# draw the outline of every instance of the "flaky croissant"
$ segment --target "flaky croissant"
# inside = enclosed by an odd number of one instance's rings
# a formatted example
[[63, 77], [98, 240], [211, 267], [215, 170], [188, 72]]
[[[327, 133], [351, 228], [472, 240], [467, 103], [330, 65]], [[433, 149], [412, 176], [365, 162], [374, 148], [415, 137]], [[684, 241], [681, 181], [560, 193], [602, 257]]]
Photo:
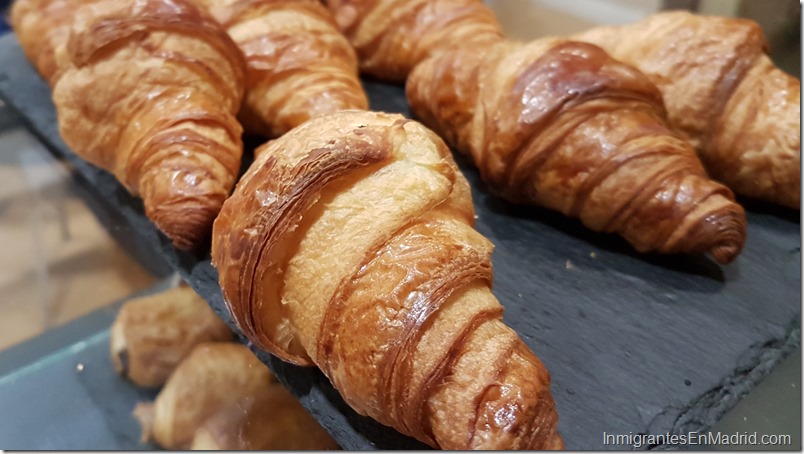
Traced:
[[498, 22], [492, 11], [476, 0], [325, 0], [338, 26], [358, 52], [362, 72], [384, 80], [403, 82], [414, 66], [429, 56], [457, 45], [472, 47], [482, 47], [485, 43], [497, 41], [503, 35]]
[[181, 361], [200, 343], [232, 340], [233, 334], [226, 324], [219, 318], [204, 300], [189, 287], [180, 287], [132, 300], [123, 305], [112, 326], [110, 333], [110, 345], [112, 361], [118, 373], [128, 378], [136, 384], [143, 387], [158, 387], [163, 385]]
[[255, 344], [292, 363], [319, 366], [353, 409], [437, 448], [537, 449], [564, 446], [556, 430], [557, 418], [546, 369], [517, 335], [501, 321], [502, 307], [492, 294], [491, 244], [472, 228], [473, 212], [470, 190], [443, 141], [421, 125], [395, 114], [346, 111], [315, 118], [266, 145], [224, 206], [213, 228], [212, 260], [218, 270], [224, 298], [238, 326]]
[[224, 26], [245, 55], [247, 66], [246, 92], [241, 118], [247, 131], [272, 136], [279, 136], [309, 119], [324, 114], [347, 109], [367, 109], [368, 102], [358, 77], [357, 59], [351, 45], [339, 32], [325, 7], [316, 0], [193, 0]]
[[[659, 91], [642, 73], [609, 57], [604, 51], [592, 45], [549, 38], [526, 44], [505, 40], [489, 9], [478, 0], [328, 0], [329, 7], [362, 56], [361, 43], [370, 42], [369, 50], [381, 48], [385, 55], [416, 55], [408, 60], [414, 66], [407, 80], [408, 101], [414, 114], [459, 150], [472, 156], [484, 180], [498, 193], [511, 201], [538, 204], [578, 218], [592, 230], [619, 233], [640, 252], [710, 253], [721, 263], [731, 262], [739, 253], [745, 240], [745, 216], [728, 189], [709, 180], [691, 146], [665, 128], [665, 111]], [[369, 55], [369, 66], [384, 66], [390, 73], [404, 75], [411, 65], [400, 71], [398, 65]], [[442, 18], [461, 18], [448, 22], [455, 30], [444, 36], [439, 28], [419, 27]], [[464, 41], [459, 30], [478, 36]], [[395, 27], [390, 27], [387, 18], [393, 16]], [[400, 33], [411, 28], [418, 33]]]
[[266, 366], [244, 345], [230, 342], [212, 342], [197, 345], [186, 359], [182, 361], [171, 376], [153, 403], [139, 403], [133, 412], [142, 425], [144, 440], [153, 440], [166, 449], [189, 449], [197, 430], [206, 421], [233, 403], [243, 403], [263, 392], [275, 380]]
[[745, 216], [729, 189], [709, 179], [690, 145], [665, 127], [661, 95], [646, 77], [633, 68], [613, 60], [599, 48], [588, 44], [552, 39], [545, 39], [523, 44], [504, 40], [481, 49], [461, 48], [439, 54], [418, 65], [408, 79], [407, 94], [413, 112], [458, 149], [471, 155], [485, 181], [499, 194], [511, 201], [538, 204], [577, 218], [592, 230], [619, 233], [639, 252], [682, 253], [709, 253], [720, 263], [729, 263], [739, 254], [745, 239]]
[[243, 60], [236, 46], [219, 26], [183, 0], [94, 0], [85, 3], [72, 17], [70, 39], [63, 50], [66, 61], [55, 83], [53, 95], [62, 138], [79, 156], [113, 173], [130, 192], [143, 198], [146, 215], [180, 248], [188, 249], [198, 245], [209, 233], [213, 219], [234, 185], [242, 154], [241, 129], [236, 117], [243, 91]]
[[573, 37], [601, 46], [614, 57], [637, 67], [661, 89], [672, 126], [686, 133], [700, 151], [700, 156], [708, 171], [714, 178], [724, 182], [737, 193], [795, 208], [800, 206], [800, 81], [777, 68], [766, 54], [767, 44], [760, 26], [751, 20], [704, 16], [679, 11], [656, 14], [632, 25], [596, 28]]
[[28, 59], [32, 62], [41, 76], [52, 86], [57, 78], [61, 66], [57, 51], [64, 46], [69, 37], [71, 23], [76, 10], [87, 1], [77, 0], [15, 0], [10, 10], [10, 22]]

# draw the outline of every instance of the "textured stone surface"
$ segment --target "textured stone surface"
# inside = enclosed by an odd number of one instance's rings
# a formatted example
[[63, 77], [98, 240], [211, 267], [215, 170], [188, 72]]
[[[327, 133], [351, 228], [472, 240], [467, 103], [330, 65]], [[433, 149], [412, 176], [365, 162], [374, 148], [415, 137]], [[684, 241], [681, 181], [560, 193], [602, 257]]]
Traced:
[[[721, 267], [705, 257], [639, 255], [618, 237], [590, 232], [578, 222], [539, 208], [510, 206], [489, 194], [468, 162], [460, 162], [473, 186], [477, 216], [477, 229], [494, 243], [495, 293], [505, 307], [505, 318], [549, 368], [560, 418], [560, 428], [569, 449], [604, 449], [601, 434], [662, 433], [709, 427], [759, 381], [789, 351], [800, 343], [800, 236], [799, 213], [748, 204], [748, 240], [742, 255], [731, 265]], [[26, 118], [30, 126], [53, 152], [72, 164], [79, 175], [116, 208], [131, 229], [139, 233], [140, 243], [155, 250], [180, 272], [226, 321], [231, 321], [223, 305], [215, 271], [206, 257], [176, 252], [143, 215], [142, 208], [109, 174], [84, 163], [68, 150], [59, 137], [48, 89], [26, 61], [12, 35], [0, 39], [0, 95]], [[346, 449], [414, 448], [422, 446], [350, 410], [318, 370], [298, 368], [261, 354], [280, 379]], [[402, 87], [366, 82], [373, 109], [408, 113]]]

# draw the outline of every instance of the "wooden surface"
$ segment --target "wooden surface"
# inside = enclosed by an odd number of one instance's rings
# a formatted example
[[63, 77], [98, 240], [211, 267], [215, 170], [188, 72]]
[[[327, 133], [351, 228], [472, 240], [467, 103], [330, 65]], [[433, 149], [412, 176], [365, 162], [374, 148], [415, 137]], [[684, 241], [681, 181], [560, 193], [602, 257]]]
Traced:
[[[715, 422], [800, 342], [800, 238], [799, 213], [748, 205], [748, 240], [742, 255], [732, 265], [721, 267], [705, 257], [639, 255], [618, 237], [590, 232], [577, 222], [543, 209], [511, 206], [488, 194], [471, 165], [460, 163], [472, 185], [478, 217], [476, 227], [494, 243], [495, 293], [505, 307], [505, 318], [549, 368], [560, 418], [559, 428], [571, 450], [618, 448], [602, 445], [603, 433], [613, 434], [678, 432], [706, 428]], [[31, 128], [53, 152], [70, 162], [79, 176], [116, 209], [128, 227], [139, 234], [139, 244], [158, 253], [192, 285], [226, 321], [230, 321], [221, 298], [216, 274], [207, 254], [196, 256], [175, 251], [143, 215], [141, 203], [131, 197], [109, 174], [78, 159], [60, 140], [48, 89], [26, 61], [13, 35], [0, 39], [0, 96], [22, 114]], [[294, 367], [260, 353], [279, 378], [345, 449], [413, 448], [422, 446], [350, 410], [318, 370]], [[366, 82], [373, 109], [408, 113], [401, 87]]]

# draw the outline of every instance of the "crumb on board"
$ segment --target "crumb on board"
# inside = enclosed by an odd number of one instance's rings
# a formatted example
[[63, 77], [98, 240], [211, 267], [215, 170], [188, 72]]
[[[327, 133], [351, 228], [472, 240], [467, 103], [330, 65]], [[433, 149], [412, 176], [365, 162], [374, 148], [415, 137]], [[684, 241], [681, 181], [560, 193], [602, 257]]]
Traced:
[[594, 259], [597, 257], [597, 254], [594, 252], [590, 252], [590, 256], [593, 260]]
[[568, 270], [570, 270], [574, 268], [574, 265], [572, 261], [568, 259], [567, 261], [566, 259], [565, 268]]
[[78, 363], [76, 366], [76, 371], [80, 373], [81, 372], [83, 371], [85, 367], [83, 363]]

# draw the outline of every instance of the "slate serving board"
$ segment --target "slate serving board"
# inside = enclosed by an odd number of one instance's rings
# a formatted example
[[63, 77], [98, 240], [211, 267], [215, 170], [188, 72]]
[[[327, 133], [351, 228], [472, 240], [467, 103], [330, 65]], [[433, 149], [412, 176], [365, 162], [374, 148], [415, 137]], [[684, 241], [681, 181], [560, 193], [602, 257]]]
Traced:
[[[681, 433], [709, 428], [783, 358], [800, 343], [800, 213], [748, 204], [748, 240], [742, 255], [730, 266], [720, 266], [703, 256], [661, 256], [637, 254], [619, 237], [590, 232], [576, 221], [542, 209], [509, 205], [490, 195], [469, 163], [459, 162], [472, 185], [477, 215], [477, 229], [494, 243], [495, 293], [505, 308], [505, 318], [548, 367], [560, 418], [559, 428], [569, 449], [602, 449], [623, 447], [603, 445], [603, 433]], [[132, 197], [109, 174], [78, 159], [60, 139], [49, 91], [25, 58], [14, 36], [0, 38], [0, 96], [20, 113], [32, 131], [57, 155], [74, 167], [76, 175], [115, 207], [131, 229], [191, 284], [227, 322], [231, 322], [220, 295], [216, 273], [208, 258], [176, 251], [144, 216], [141, 203]], [[345, 449], [422, 449], [422, 445], [350, 410], [319, 370], [288, 365], [264, 353], [257, 352], [278, 377]], [[409, 114], [402, 87], [368, 81], [364, 83], [374, 109]]]

